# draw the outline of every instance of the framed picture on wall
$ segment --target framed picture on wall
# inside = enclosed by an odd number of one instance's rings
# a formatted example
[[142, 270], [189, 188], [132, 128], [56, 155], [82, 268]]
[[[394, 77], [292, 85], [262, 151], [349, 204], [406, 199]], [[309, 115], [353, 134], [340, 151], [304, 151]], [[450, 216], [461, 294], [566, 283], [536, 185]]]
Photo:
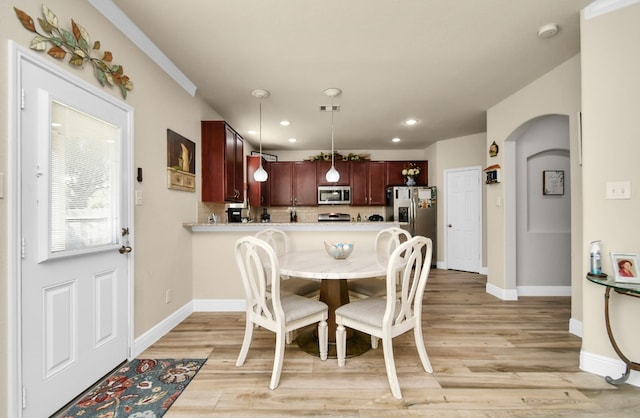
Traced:
[[167, 131], [167, 182], [168, 188], [182, 191], [195, 192], [196, 188], [195, 169], [195, 143], [168, 128]]
[[640, 283], [640, 278], [638, 266], [640, 262], [640, 255], [636, 253], [612, 253], [611, 254], [612, 267], [615, 273], [614, 277], [616, 282], [636, 283]]
[[543, 173], [543, 195], [564, 195], [564, 170], [544, 170]]

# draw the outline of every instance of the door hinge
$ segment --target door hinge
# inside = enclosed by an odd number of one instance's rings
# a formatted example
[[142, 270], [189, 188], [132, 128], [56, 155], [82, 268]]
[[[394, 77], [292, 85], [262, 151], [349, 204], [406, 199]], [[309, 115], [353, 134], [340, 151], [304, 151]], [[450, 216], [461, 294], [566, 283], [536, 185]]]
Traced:
[[26, 409], [26, 389], [23, 385], [22, 390], [22, 409]]
[[25, 257], [26, 249], [26, 245], [24, 237], [22, 237], [21, 240], [21, 258], [24, 259]]
[[21, 88], [21, 94], [20, 103], [21, 109], [24, 109], [25, 107], [25, 93], [24, 88]]

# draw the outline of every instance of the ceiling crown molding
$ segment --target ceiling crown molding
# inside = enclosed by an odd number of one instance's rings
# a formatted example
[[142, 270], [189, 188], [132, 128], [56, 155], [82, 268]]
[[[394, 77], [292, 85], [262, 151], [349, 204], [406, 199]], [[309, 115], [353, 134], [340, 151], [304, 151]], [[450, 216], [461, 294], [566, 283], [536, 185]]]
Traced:
[[195, 96], [197, 87], [192, 81], [188, 79], [183, 72], [148, 38], [140, 28], [110, 0], [89, 0], [89, 3], [95, 8], [117, 28], [143, 52], [151, 58], [164, 71], [192, 96]]

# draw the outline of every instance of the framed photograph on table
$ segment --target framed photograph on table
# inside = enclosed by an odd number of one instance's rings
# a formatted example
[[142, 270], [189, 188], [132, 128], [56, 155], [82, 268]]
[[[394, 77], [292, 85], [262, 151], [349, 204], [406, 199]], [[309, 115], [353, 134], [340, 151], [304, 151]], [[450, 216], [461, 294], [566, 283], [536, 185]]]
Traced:
[[612, 267], [614, 270], [615, 281], [627, 283], [636, 283], [640, 284], [640, 279], [638, 265], [640, 262], [640, 255], [636, 253], [612, 253], [611, 254]]
[[543, 195], [564, 195], [564, 170], [544, 170], [543, 173]]

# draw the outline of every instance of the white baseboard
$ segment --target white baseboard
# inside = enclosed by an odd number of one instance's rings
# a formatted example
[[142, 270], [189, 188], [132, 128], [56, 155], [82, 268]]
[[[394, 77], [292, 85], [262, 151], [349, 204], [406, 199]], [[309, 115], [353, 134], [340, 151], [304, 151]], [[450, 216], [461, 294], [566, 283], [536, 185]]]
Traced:
[[569, 324], [569, 332], [581, 338], [583, 337], [583, 326], [582, 321], [579, 321], [573, 318], [571, 318]]
[[517, 286], [517, 295], [520, 296], [571, 296], [571, 286]]
[[[446, 261], [438, 261], [436, 264], [436, 268], [445, 270], [448, 269], [448, 265], [447, 265]], [[488, 275], [488, 268], [486, 267], [480, 267], [478, 274]]]
[[215, 300], [207, 299], [193, 299], [194, 308], [194, 312], [245, 312], [245, 299], [213, 299]]
[[134, 340], [131, 359], [136, 357], [166, 334], [181, 322], [194, 312], [245, 312], [245, 299], [234, 300], [236, 299], [210, 300], [194, 299], [179, 309], [142, 335]]
[[[618, 359], [614, 359], [591, 353], [581, 351], [580, 356], [580, 369], [590, 373], [593, 373], [604, 377], [609, 376], [616, 379], [623, 375], [625, 368], [625, 363]], [[626, 383], [640, 388], [640, 373], [631, 369], [631, 373]]]
[[490, 283], [486, 283], [486, 292], [502, 300], [518, 300], [518, 294], [517, 290], [503, 289], [496, 286]]
[[135, 339], [133, 348], [132, 349], [132, 358], [136, 357], [170, 331], [176, 326], [190, 315], [193, 311], [193, 302], [189, 302], [180, 308], [172, 314], [150, 329], [139, 337]]

